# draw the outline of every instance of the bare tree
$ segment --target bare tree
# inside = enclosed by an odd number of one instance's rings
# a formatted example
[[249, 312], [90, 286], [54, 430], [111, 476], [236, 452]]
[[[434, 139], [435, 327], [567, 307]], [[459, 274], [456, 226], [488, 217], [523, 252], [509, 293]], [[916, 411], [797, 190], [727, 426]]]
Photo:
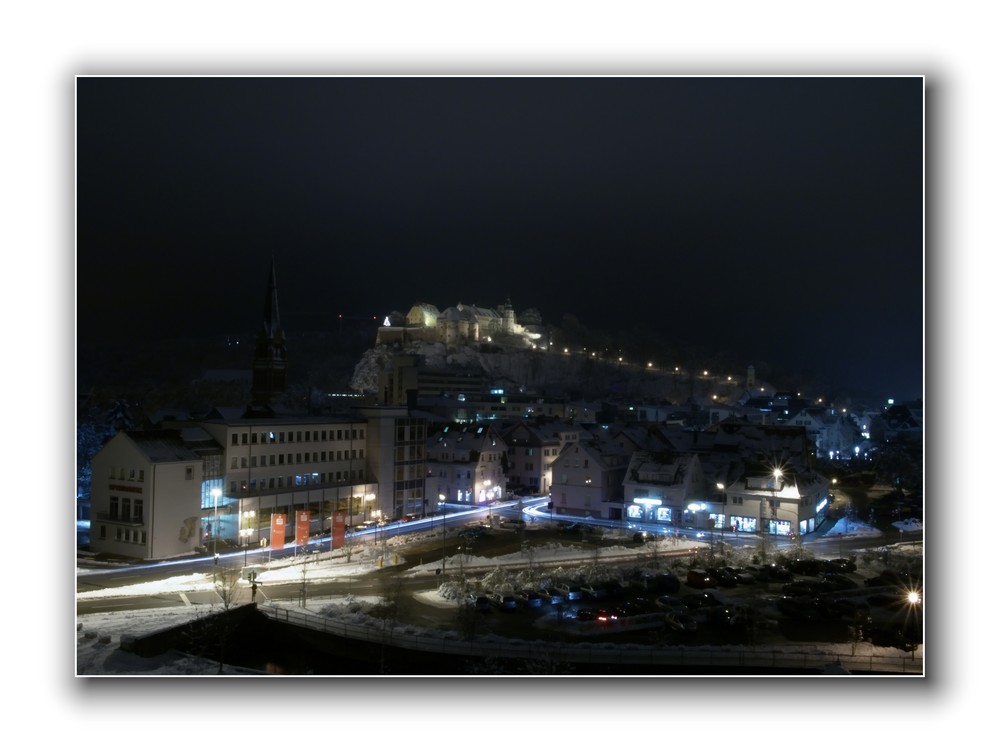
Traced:
[[214, 621], [217, 625], [219, 662], [218, 673], [222, 674], [225, 661], [225, 650], [231, 632], [230, 613], [236, 606], [241, 593], [240, 582], [240, 572], [238, 568], [225, 568], [215, 577], [215, 590], [220, 599], [222, 610], [221, 616]]

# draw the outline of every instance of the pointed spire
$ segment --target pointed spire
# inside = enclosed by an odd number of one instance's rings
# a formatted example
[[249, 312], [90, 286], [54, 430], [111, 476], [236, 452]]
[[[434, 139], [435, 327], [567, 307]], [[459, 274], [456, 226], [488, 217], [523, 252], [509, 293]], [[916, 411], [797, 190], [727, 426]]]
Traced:
[[286, 388], [287, 360], [285, 336], [280, 323], [274, 258], [273, 256], [264, 304], [262, 328], [257, 338], [253, 368], [252, 398], [255, 405], [267, 405], [270, 400], [282, 394]]
[[269, 279], [264, 303], [263, 336], [274, 339], [284, 339], [284, 333], [281, 327], [279, 313], [274, 256], [272, 261]]

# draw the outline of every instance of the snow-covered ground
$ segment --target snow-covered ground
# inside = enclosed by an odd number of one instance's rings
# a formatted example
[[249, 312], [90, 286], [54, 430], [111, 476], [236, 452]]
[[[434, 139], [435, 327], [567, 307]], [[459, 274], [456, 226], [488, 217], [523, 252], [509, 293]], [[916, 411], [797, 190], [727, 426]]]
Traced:
[[[156, 593], [168, 598], [176, 595], [178, 605], [151, 610], [117, 611], [77, 616], [77, 673], [81, 676], [108, 675], [218, 675], [218, 664], [172, 653], [149, 659], [140, 658], [117, 649], [123, 635], [140, 635], [194, 620], [222, 606], [184, 605], [186, 594], [213, 592], [215, 588], [211, 567], [204, 572], [166, 578], [155, 582], [82, 592], [77, 595], [77, 601]], [[408, 562], [394, 549], [369, 544], [351, 549], [350, 555], [343, 549], [255, 565], [261, 594], [266, 595], [268, 586], [283, 583], [344, 581], [370, 573], [379, 567], [380, 556], [386, 552], [391, 562], [409, 564], [403, 576], [432, 573], [441, 566], [440, 560], [428, 563]], [[516, 572], [529, 566], [564, 567], [612, 564], [617, 560], [635, 559], [635, 546], [607, 546], [598, 555], [571, 544], [549, 544], [498, 557], [454, 555], [445, 560], [445, 572], [485, 573], [504, 567]], [[341, 620], [364, 622], [367, 618], [358, 598], [348, 597], [312, 599], [306, 611]], [[694, 552], [709, 545], [701, 540], [667, 538], [646, 548], [646, 556]], [[840, 520], [826, 536], [855, 539], [863, 546], [866, 538], [882, 538], [882, 532], [867, 525]], [[457, 608], [457, 603], [446, 588], [421, 591], [415, 596], [423, 603], [442, 608]], [[226, 667], [224, 673], [232, 675], [254, 673], [237, 667]], [[282, 607], [298, 609], [298, 604], [281, 602]], [[423, 533], [409, 538], [433, 537], [435, 533]], [[750, 550], [755, 544], [749, 539], [744, 545]], [[879, 650], [868, 645], [861, 650]], [[436, 630], [421, 630], [433, 635]]]

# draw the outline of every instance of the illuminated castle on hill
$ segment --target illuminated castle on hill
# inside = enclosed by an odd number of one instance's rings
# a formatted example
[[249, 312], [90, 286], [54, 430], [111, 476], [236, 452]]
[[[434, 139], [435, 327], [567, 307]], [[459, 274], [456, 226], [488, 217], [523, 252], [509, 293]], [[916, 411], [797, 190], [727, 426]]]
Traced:
[[404, 317], [397, 313], [386, 316], [377, 334], [377, 344], [406, 343], [416, 341], [442, 343], [451, 348], [488, 343], [494, 343], [529, 348], [543, 338], [539, 317], [536, 311], [529, 309], [522, 318], [523, 322], [519, 323], [514, 309], [509, 300], [496, 308], [484, 308], [460, 303], [441, 311], [432, 304], [417, 302]]

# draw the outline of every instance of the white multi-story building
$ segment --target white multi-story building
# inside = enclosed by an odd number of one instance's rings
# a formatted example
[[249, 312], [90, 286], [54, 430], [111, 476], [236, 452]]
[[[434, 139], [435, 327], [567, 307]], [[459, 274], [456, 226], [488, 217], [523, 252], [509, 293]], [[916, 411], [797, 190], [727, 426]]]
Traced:
[[449, 424], [427, 439], [427, 450], [425, 491], [430, 499], [442, 502], [455, 502], [481, 505], [504, 499], [506, 495], [507, 481], [503, 466], [507, 445], [497, 432], [487, 424]]
[[632, 449], [602, 437], [567, 443], [556, 459], [552, 469], [551, 499], [555, 513], [597, 518], [618, 520], [622, 519], [623, 497], [623, 481]]
[[369, 406], [341, 416], [295, 414], [271, 405], [285, 389], [286, 357], [272, 266], [264, 318], [253, 361], [252, 405], [244, 409], [216, 409], [199, 419], [164, 421], [159, 432], [125, 431], [113, 438], [92, 458], [91, 521], [91, 550], [134, 558], [155, 559], [186, 553], [215, 541], [247, 547], [271, 544], [272, 515], [283, 514], [289, 521], [306, 511], [311, 534], [330, 530], [334, 513], [341, 512], [348, 525], [377, 517], [393, 518], [426, 511], [425, 464], [426, 421], [403, 406]]

